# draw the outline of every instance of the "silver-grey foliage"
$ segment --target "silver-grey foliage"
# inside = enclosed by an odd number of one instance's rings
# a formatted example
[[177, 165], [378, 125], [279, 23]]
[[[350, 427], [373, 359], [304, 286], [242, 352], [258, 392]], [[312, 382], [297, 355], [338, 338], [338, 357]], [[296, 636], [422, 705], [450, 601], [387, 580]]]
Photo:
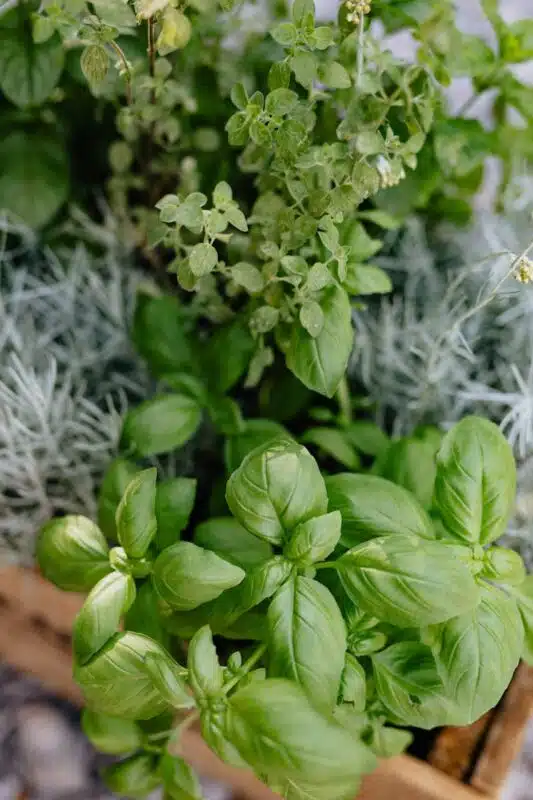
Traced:
[[61, 260], [50, 251], [37, 251], [28, 233], [25, 239], [13, 249], [1, 248], [0, 260], [0, 559], [8, 557], [27, 562], [31, 559], [35, 534], [41, 524], [54, 513], [79, 512], [94, 516], [96, 491], [103, 472], [115, 452], [120, 428], [120, 418], [129, 401], [145, 396], [148, 388], [148, 375], [129, 344], [127, 332], [140, 274], [120, 262], [112, 251], [96, 259], [81, 245]]

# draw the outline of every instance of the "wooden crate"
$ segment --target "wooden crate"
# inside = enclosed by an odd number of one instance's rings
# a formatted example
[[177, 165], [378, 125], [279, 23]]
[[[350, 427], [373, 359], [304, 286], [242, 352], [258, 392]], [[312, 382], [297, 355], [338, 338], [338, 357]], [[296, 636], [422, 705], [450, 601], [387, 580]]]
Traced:
[[[478, 800], [497, 797], [514, 757], [520, 749], [528, 718], [533, 712], [533, 671], [521, 664], [508, 691], [499, 706], [474, 725], [467, 728], [445, 729], [438, 737], [427, 763], [408, 756], [400, 756], [382, 763], [376, 771], [365, 779], [358, 800]], [[44, 686], [76, 703], [81, 703], [81, 693], [73, 681], [71, 667], [70, 634], [73, 622], [83, 600], [82, 596], [61, 592], [41, 578], [37, 572], [10, 567], [0, 570], [0, 660], [38, 679]], [[204, 743], [196, 731], [190, 729], [182, 742], [183, 754], [202, 774], [229, 784], [237, 795], [248, 800], [275, 800], [276, 796], [248, 772], [231, 768], [219, 761]]]

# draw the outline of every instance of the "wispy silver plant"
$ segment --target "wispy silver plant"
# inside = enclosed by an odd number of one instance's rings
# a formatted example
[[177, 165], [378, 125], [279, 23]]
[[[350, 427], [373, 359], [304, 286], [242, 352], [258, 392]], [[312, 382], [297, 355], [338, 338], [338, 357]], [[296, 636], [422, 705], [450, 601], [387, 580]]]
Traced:
[[81, 245], [60, 259], [50, 251], [38, 251], [30, 233], [22, 230], [22, 238], [13, 250], [6, 247], [8, 224], [1, 223], [0, 230], [4, 245], [0, 252], [0, 558], [31, 562], [36, 531], [53, 514], [79, 512], [93, 516], [99, 480], [116, 450], [121, 415], [129, 403], [146, 395], [149, 383], [147, 373], [128, 342], [127, 332], [140, 274], [119, 260], [112, 250], [100, 257], [94, 257]]
[[397, 435], [408, 434], [418, 423], [431, 422], [446, 428], [468, 413], [478, 413], [494, 420], [506, 435], [520, 464], [517, 515], [510, 528], [509, 543], [521, 549], [533, 568], [533, 283], [525, 286], [515, 279], [522, 262], [528, 270], [531, 265], [519, 258], [533, 240], [533, 188], [530, 180], [513, 199], [504, 215], [480, 213], [469, 231], [441, 230], [435, 240], [430, 240], [420, 220], [410, 220], [400, 240], [380, 262], [392, 276], [397, 292], [362, 311], [355, 311], [356, 340], [350, 368], [351, 375], [363, 384], [375, 403], [377, 421], [391, 423]]

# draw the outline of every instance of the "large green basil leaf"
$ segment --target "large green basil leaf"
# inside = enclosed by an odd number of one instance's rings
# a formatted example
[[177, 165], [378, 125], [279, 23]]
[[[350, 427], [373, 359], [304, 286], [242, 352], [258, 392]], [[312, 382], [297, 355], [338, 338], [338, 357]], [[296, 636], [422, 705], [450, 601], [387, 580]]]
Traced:
[[157, 770], [158, 764], [155, 756], [147, 754], [138, 754], [118, 763], [105, 767], [101, 773], [105, 784], [111, 791], [119, 795], [133, 798], [144, 797], [160, 785], [161, 780]]
[[143, 734], [139, 725], [133, 721], [110, 716], [102, 713], [98, 713], [84, 708], [81, 720], [82, 729], [89, 740], [97, 750], [104, 753], [116, 755], [128, 754], [135, 751], [141, 746], [143, 739]]
[[129, 483], [139, 471], [135, 463], [118, 457], [111, 464], [107, 470], [101, 484], [98, 499], [98, 523], [101, 529], [110, 541], [118, 541], [118, 536], [116, 525], [116, 512], [119, 504]]
[[196, 527], [194, 535], [194, 542], [199, 546], [209, 549], [227, 561], [246, 570], [252, 569], [263, 564], [272, 557], [272, 549], [269, 544], [253, 535], [232, 517], [220, 517], [208, 520]]
[[189, 644], [188, 653], [188, 661], [189, 681], [194, 693], [195, 698], [200, 706], [204, 706], [206, 698], [220, 694], [223, 684], [223, 673], [214, 644], [210, 627], [206, 625], [195, 633]]
[[117, 509], [116, 520], [118, 539], [128, 556], [135, 558], [142, 558], [146, 553], [150, 544], [156, 533], [157, 523], [155, 512], [156, 488], [157, 472], [156, 468], [151, 468], [138, 473], [128, 484]]
[[64, 65], [64, 49], [59, 36], [55, 34], [43, 43], [35, 43], [30, 35], [25, 36], [23, 31], [12, 29], [1, 29], [0, 34], [0, 90], [6, 98], [20, 108], [40, 106], [48, 98], [58, 83]]
[[437, 470], [434, 503], [448, 532], [463, 542], [487, 544], [498, 538], [504, 531], [513, 509], [516, 486], [516, 470], [512, 449], [497, 426], [487, 420], [475, 417], [466, 417], [449, 431], [444, 438], [437, 456]]
[[312, 517], [327, 513], [327, 495], [324, 481], [316, 462], [307, 450], [293, 440], [280, 438], [251, 452], [229, 479], [226, 492], [227, 502], [233, 514], [251, 533], [273, 544], [282, 544], [286, 533]]
[[214, 605], [212, 611], [212, 623], [216, 630], [222, 632], [229, 626], [233, 625], [241, 616], [273, 595], [277, 590], [289, 577], [293, 568], [291, 563], [281, 556], [273, 556], [272, 558], [254, 568], [237, 587], [221, 595]]
[[533, 667], [533, 575], [529, 575], [519, 587], [513, 589], [513, 595], [517, 602], [523, 625], [524, 633], [524, 645], [522, 657], [527, 664]]
[[343, 587], [353, 602], [364, 610], [380, 619], [400, 627], [420, 627], [444, 621], [474, 608], [479, 601], [479, 589], [470, 571], [468, 564], [457, 556], [454, 548], [440, 542], [420, 539], [416, 536], [399, 534], [370, 540], [348, 551], [336, 562], [337, 568]]
[[416, 727], [426, 730], [445, 725], [454, 725], [454, 706], [443, 685], [441, 690], [425, 696], [421, 699], [402, 687], [398, 682], [382, 680], [376, 688], [379, 699], [387, 711], [388, 721], [398, 725]]
[[128, 719], [149, 719], [157, 716], [167, 709], [167, 704], [154, 685], [146, 670], [145, 659], [148, 653], [161, 654], [165, 657], [170, 658], [168, 654], [158, 643], [143, 635], [130, 632], [117, 634], [102, 648], [94, 658], [85, 665], [74, 664], [74, 677], [82, 689], [87, 705], [93, 710]]
[[206, 377], [212, 390], [221, 394], [226, 393], [240, 378], [248, 366], [256, 345], [246, 320], [239, 316], [234, 321], [225, 327], [220, 327], [210, 339], [204, 349]]
[[75, 655], [80, 664], [84, 664], [97, 653], [118, 630], [120, 621], [124, 613], [129, 609], [135, 598], [135, 583], [132, 576], [114, 572], [101, 579], [91, 591], [75, 621], [73, 631], [73, 647]]
[[157, 521], [157, 531], [155, 539], [155, 544], [158, 549], [162, 550], [178, 541], [181, 533], [187, 526], [195, 503], [197, 482], [195, 479], [180, 477], [176, 477], [158, 484], [156, 492], [155, 507], [155, 513]]
[[[51, 135], [47, 129], [28, 130], [27, 128], [5, 134], [0, 142], [0, 188], [1, 206], [32, 228], [40, 228], [47, 225], [67, 199], [69, 192], [69, 165], [67, 153], [63, 139]], [[0, 52], [0, 61], [4, 53]], [[2, 44], [0, 35], [0, 51]]]
[[183, 611], [191, 610], [218, 597], [222, 592], [239, 584], [246, 575], [242, 569], [221, 558], [213, 552], [201, 548], [190, 542], [181, 541], [161, 552], [154, 564], [152, 577], [156, 590], [162, 599], [173, 608]]
[[334, 285], [323, 290], [320, 306], [323, 314], [323, 326], [319, 335], [313, 338], [298, 321], [293, 323], [290, 341], [286, 351], [286, 362], [288, 367], [305, 386], [329, 397], [333, 396], [346, 370], [353, 343], [353, 331], [351, 321], [351, 306], [347, 292], [338, 285]]
[[307, 429], [300, 438], [303, 444], [315, 445], [319, 452], [332, 458], [344, 467], [354, 471], [361, 467], [361, 460], [356, 450], [347, 437], [344, 430], [339, 428], [323, 426]]
[[137, 592], [134, 602], [126, 613], [124, 619], [124, 629], [147, 635], [167, 648], [169, 642], [169, 636], [164, 626], [160, 610], [160, 600], [151, 582], [147, 580], [137, 586]]
[[287, 677], [300, 684], [316, 704], [332, 710], [338, 697], [346, 647], [346, 628], [339, 608], [334, 598], [326, 587], [312, 579], [298, 576], [283, 585], [276, 594], [268, 610], [267, 617], [269, 633], [269, 675], [276, 677]]
[[383, 693], [382, 686], [386, 686], [390, 683], [395, 684], [417, 697], [422, 697], [442, 690], [443, 685], [432, 650], [426, 645], [420, 642], [399, 642], [372, 656], [372, 664], [378, 693]]
[[381, 476], [396, 484], [402, 486], [410, 492], [424, 508], [429, 509], [432, 503], [436, 472], [436, 463], [434, 446], [430, 442], [414, 438], [403, 438], [397, 441], [392, 442], [388, 449], [386, 459], [380, 471]]
[[200, 424], [202, 413], [198, 402], [189, 396], [182, 394], [165, 394], [144, 402], [126, 413], [122, 430], [121, 445], [124, 449], [139, 457], [145, 457], [165, 453], [179, 448], [193, 437]]
[[197, 776], [190, 766], [181, 758], [166, 753], [162, 757], [159, 766], [159, 771], [164, 787], [166, 797], [172, 800], [202, 800], [203, 797], [199, 781]]
[[342, 518], [339, 511], [334, 511], [325, 515], [315, 517], [299, 525], [293, 533], [284, 551], [285, 556], [290, 560], [294, 561], [303, 566], [307, 566], [324, 559], [333, 552], [340, 538]]
[[366, 675], [362, 666], [352, 654], [346, 652], [344, 667], [341, 678], [340, 699], [345, 703], [350, 703], [354, 711], [363, 712], [366, 705]]
[[226, 438], [224, 446], [224, 456], [226, 468], [229, 474], [237, 470], [247, 455], [255, 449], [279, 437], [289, 438], [290, 435], [282, 425], [274, 421], [265, 419], [250, 419], [245, 421], [244, 430]]
[[188, 691], [186, 681], [187, 671], [166, 654], [148, 653], [145, 658], [145, 667], [153, 683], [170, 707], [177, 709], [186, 709], [194, 707], [194, 699]]
[[522, 651], [524, 638], [520, 615], [515, 599], [497, 587], [486, 584], [481, 593], [481, 600], [476, 608], [432, 629], [433, 641], [432, 646], [440, 673], [444, 681], [447, 696], [451, 698], [454, 704], [453, 719], [449, 724], [458, 725], [469, 725], [497, 704], [508, 685], [519, 662]]
[[193, 363], [192, 349], [185, 330], [185, 319], [183, 308], [177, 298], [169, 295], [153, 296], [143, 293], [138, 294], [133, 323], [132, 339], [140, 355], [147, 360], [153, 373], [160, 376], [165, 374], [190, 369]]
[[326, 483], [330, 510], [339, 510], [342, 516], [341, 544], [345, 547], [351, 547], [376, 537], [394, 534], [411, 534], [424, 539], [434, 539], [435, 535], [430, 518], [413, 495], [400, 486], [377, 476], [343, 473], [326, 478]]
[[323, 790], [330, 784], [352, 784], [352, 791], [355, 795], [360, 776], [376, 767], [376, 759], [357, 737], [334, 721], [330, 715], [322, 716], [302, 689], [293, 682], [281, 679], [268, 679], [250, 685], [234, 693], [230, 698], [226, 729], [227, 738], [235, 745], [242, 756], [259, 774], [266, 777], [270, 785], [283, 784], [287, 781], [315, 785]]
[[111, 571], [108, 556], [109, 550], [106, 540], [97, 526], [85, 516], [69, 515], [64, 517], [54, 519], [44, 525], [39, 534], [36, 547], [36, 556], [42, 575], [63, 590], [82, 592], [88, 591], [102, 578]]

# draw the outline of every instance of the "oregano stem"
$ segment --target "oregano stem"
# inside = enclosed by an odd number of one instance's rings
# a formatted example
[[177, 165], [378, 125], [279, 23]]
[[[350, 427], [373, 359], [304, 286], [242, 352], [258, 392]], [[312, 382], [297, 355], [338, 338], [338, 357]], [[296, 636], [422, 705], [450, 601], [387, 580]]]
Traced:
[[246, 675], [263, 655], [266, 651], [267, 647], [266, 643], [261, 643], [252, 654], [242, 665], [234, 677], [223, 686], [223, 693], [226, 694]]
[[128, 105], [131, 105], [133, 100], [132, 93], [132, 84], [130, 67], [124, 52], [120, 46], [112, 39], [109, 43], [118, 56], [123, 66], [125, 75], [126, 93], [126, 98]]
[[365, 21], [365, 14], [361, 12], [358, 25], [358, 38], [357, 61], [356, 84], [356, 88], [359, 88], [363, 73], [364, 65], [364, 43]]

